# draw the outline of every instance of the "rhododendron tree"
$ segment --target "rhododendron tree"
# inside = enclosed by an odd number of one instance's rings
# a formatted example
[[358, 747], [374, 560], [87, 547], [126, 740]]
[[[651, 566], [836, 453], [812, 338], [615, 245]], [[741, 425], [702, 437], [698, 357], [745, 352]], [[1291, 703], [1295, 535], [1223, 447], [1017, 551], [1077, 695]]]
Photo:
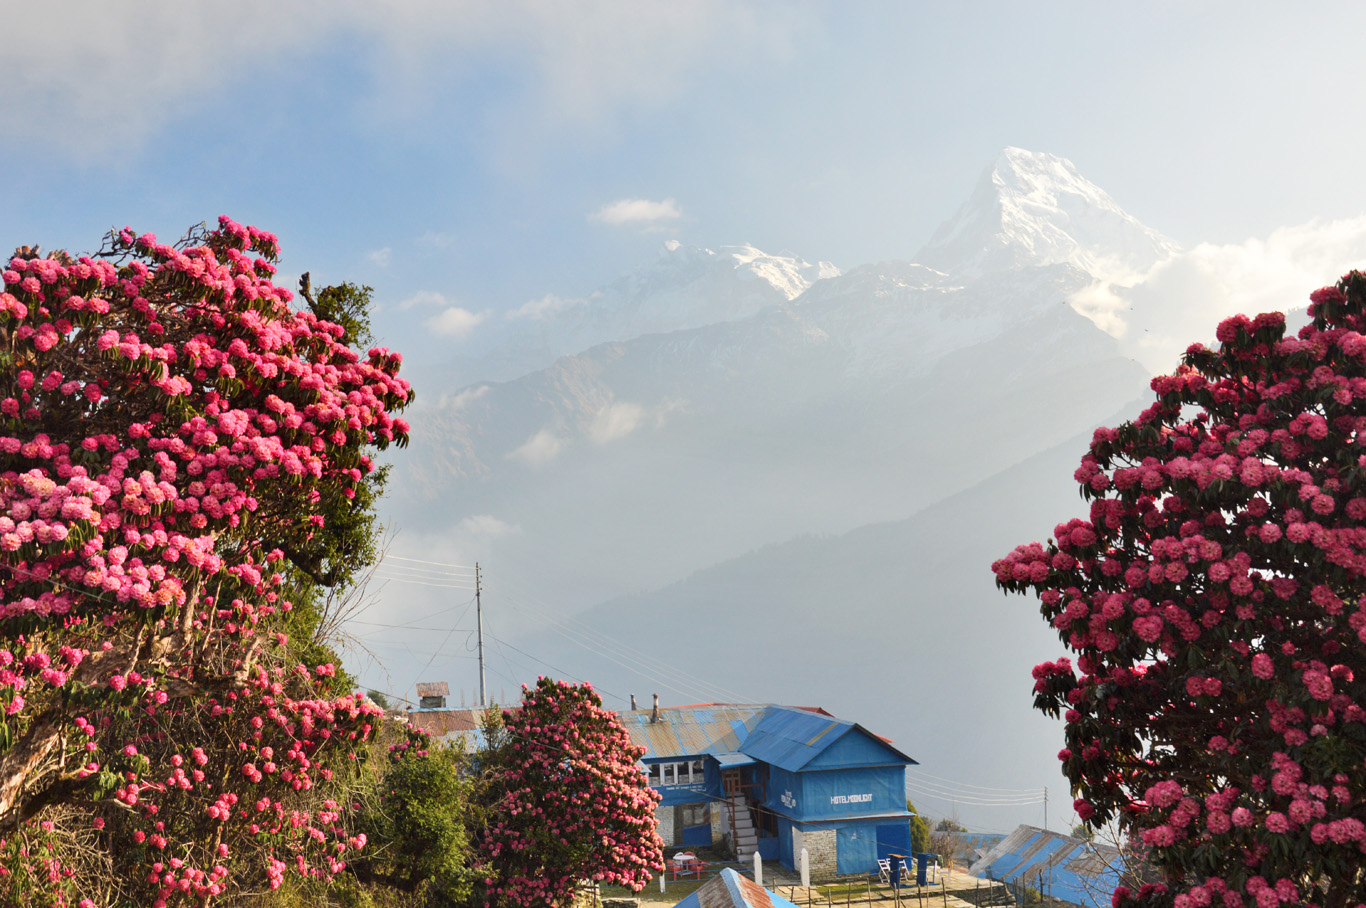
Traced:
[[1114, 818], [1165, 881], [1115, 892], [1115, 905], [1270, 907], [1283, 903], [1340, 906], [1366, 903], [1366, 387], [1366, 275], [1355, 272], [1311, 295], [1311, 324], [1287, 338], [1282, 314], [1229, 318], [1218, 327], [1219, 349], [1192, 346], [1175, 374], [1152, 380], [1156, 401], [1129, 424], [1097, 430], [1076, 476], [1091, 513], [1057, 526], [1047, 544], [1023, 545], [994, 565], [998, 584], [1008, 591], [1031, 592], [1073, 655], [1035, 668], [1035, 707], [1066, 720], [1062, 765], [1075, 790], [1077, 814], [1093, 829]]
[[0, 835], [0, 903], [201, 905], [241, 887], [276, 887], [287, 873], [326, 877], [339, 871], [359, 843], [345, 832], [347, 807], [316, 796], [378, 722], [377, 708], [338, 689], [334, 661], [300, 664], [289, 632], [293, 591], [340, 580], [365, 521], [348, 518], [369, 505], [370, 451], [407, 440], [407, 425], [394, 415], [412, 396], [398, 372], [399, 357], [380, 347], [360, 355], [347, 345], [347, 328], [291, 306], [292, 294], [272, 282], [278, 240], [268, 233], [221, 218], [216, 229], [194, 231], [174, 247], [128, 229], [112, 231], [99, 253], [78, 258], [23, 248], [4, 266], [0, 308]]
[[477, 757], [485, 776], [475, 798], [483, 810], [483, 827], [474, 835], [476, 895], [493, 906], [568, 906], [579, 881], [609, 882], [639, 891], [663, 866], [663, 845], [657, 831], [654, 811], [661, 798], [649, 785], [637, 762], [645, 750], [635, 745], [613, 712], [604, 709], [592, 687], [542, 678], [533, 689], [524, 687], [521, 707], [502, 712], [502, 725], [491, 728], [488, 748]]

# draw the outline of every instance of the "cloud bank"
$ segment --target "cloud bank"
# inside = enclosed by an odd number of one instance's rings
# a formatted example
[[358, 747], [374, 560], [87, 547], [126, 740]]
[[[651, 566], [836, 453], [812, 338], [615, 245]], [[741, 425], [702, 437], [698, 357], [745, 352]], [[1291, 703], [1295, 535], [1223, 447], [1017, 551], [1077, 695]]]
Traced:
[[300, 60], [344, 45], [368, 82], [359, 101], [369, 109], [421, 116], [428, 113], [424, 90], [474, 77], [487, 64], [521, 72], [526, 86], [510, 118], [520, 124], [594, 122], [624, 106], [660, 103], [681, 94], [693, 73], [724, 59], [788, 56], [794, 16], [766, 13], [762, 3], [702, 0], [681, 4], [602, 0], [589, 4], [544, 3], [539, 0], [422, 0], [401, 4], [379, 4], [362, 0], [282, 4], [260, 0], [240, 0], [228, 11], [171, 0], [147, 0], [134, 6], [95, 0], [73, 0], [60, 4], [22, 3], [6, 9], [6, 33], [13, 36], [0, 60], [0, 115], [11, 141], [55, 146], [77, 159], [102, 160], [112, 150], [134, 149], [178, 116], [206, 110], [263, 76], [285, 84]]
[[1280, 228], [1265, 238], [1254, 238], [1238, 244], [1201, 244], [1163, 261], [1136, 280], [1130, 275], [1110, 275], [1071, 297], [1071, 306], [1120, 341], [1121, 349], [1155, 373], [1173, 371], [1186, 347], [1195, 342], [1212, 343], [1218, 322], [1234, 314], [1285, 311], [1306, 306], [1309, 292], [1334, 281], [1352, 268], [1366, 268], [1366, 216]]
[[652, 226], [664, 221], [676, 220], [683, 215], [675, 199], [669, 198], [659, 201], [636, 198], [625, 198], [606, 204], [589, 215], [589, 220], [614, 226], [633, 225]]

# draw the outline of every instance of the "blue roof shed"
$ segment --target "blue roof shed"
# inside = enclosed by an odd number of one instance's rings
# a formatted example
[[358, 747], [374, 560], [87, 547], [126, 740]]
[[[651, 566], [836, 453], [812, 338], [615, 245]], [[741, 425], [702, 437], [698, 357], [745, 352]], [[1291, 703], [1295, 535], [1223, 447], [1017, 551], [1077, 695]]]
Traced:
[[997, 844], [968, 870], [974, 876], [1026, 885], [1048, 896], [1088, 908], [1106, 908], [1124, 870], [1123, 855], [1114, 847], [1023, 824]]

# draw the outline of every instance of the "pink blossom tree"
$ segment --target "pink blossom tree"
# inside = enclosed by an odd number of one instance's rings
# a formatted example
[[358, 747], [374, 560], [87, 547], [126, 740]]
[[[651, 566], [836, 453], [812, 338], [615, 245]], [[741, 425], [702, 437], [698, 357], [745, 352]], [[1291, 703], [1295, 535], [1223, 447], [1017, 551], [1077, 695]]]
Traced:
[[1062, 766], [1076, 793], [1075, 811], [1093, 829], [1115, 818], [1164, 881], [1114, 892], [1114, 905], [1272, 907], [1282, 903], [1338, 907], [1366, 903], [1366, 406], [1366, 275], [1354, 272], [1311, 295], [1311, 325], [1286, 338], [1284, 315], [1236, 316], [1218, 326], [1218, 350], [1192, 345], [1175, 374], [1152, 380], [1156, 401], [1129, 424], [1097, 430], [1076, 476], [1090, 516], [1057, 525], [1048, 543], [1023, 545], [993, 565], [999, 587], [1037, 595], [1044, 615], [1076, 658], [1043, 663], [1035, 668], [1035, 708], [1066, 719]]
[[622, 885], [638, 891], [663, 867], [663, 848], [653, 813], [661, 798], [649, 785], [636, 762], [645, 751], [631, 742], [628, 732], [589, 686], [541, 678], [534, 688], [524, 688], [521, 707], [503, 712], [502, 728], [492, 727], [490, 747], [478, 756], [486, 774], [476, 798], [483, 808], [483, 827], [474, 835], [476, 894], [493, 906], [561, 906], [570, 904], [578, 881], [591, 881]]
[[328, 519], [355, 528], [346, 516], [374, 470], [369, 451], [407, 440], [407, 425], [393, 414], [411, 399], [396, 355], [378, 347], [361, 356], [346, 345], [346, 328], [291, 307], [291, 293], [272, 283], [278, 241], [271, 234], [221, 218], [216, 230], [199, 229], [174, 247], [126, 228], [111, 233], [99, 253], [78, 258], [23, 248], [4, 266], [0, 308], [0, 847], [0, 903], [203, 905], [237, 890], [278, 886], [287, 872], [322, 878], [338, 872], [360, 841], [345, 834], [346, 805], [316, 796], [374, 729], [378, 709], [335, 689], [335, 663], [299, 664], [289, 637], [293, 592], [308, 584], [335, 582], [342, 541]]

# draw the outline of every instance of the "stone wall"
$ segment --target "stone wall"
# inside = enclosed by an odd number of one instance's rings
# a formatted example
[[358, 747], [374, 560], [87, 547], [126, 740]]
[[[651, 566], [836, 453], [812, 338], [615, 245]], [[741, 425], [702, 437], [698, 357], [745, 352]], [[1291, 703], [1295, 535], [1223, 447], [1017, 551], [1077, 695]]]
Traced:
[[724, 842], [725, 838], [729, 835], [730, 829], [726, 808], [722, 803], [713, 801], [710, 806], [710, 821], [713, 846], [721, 846]]
[[801, 850], [807, 848], [809, 872], [812, 880], [833, 878], [837, 873], [837, 835], [834, 829], [809, 830], [804, 832], [794, 826], [792, 833], [792, 867], [800, 873]]
[[673, 806], [661, 806], [657, 807], [655, 814], [657, 821], [659, 834], [665, 846], [670, 847], [675, 844], [674, 820], [676, 811]]

